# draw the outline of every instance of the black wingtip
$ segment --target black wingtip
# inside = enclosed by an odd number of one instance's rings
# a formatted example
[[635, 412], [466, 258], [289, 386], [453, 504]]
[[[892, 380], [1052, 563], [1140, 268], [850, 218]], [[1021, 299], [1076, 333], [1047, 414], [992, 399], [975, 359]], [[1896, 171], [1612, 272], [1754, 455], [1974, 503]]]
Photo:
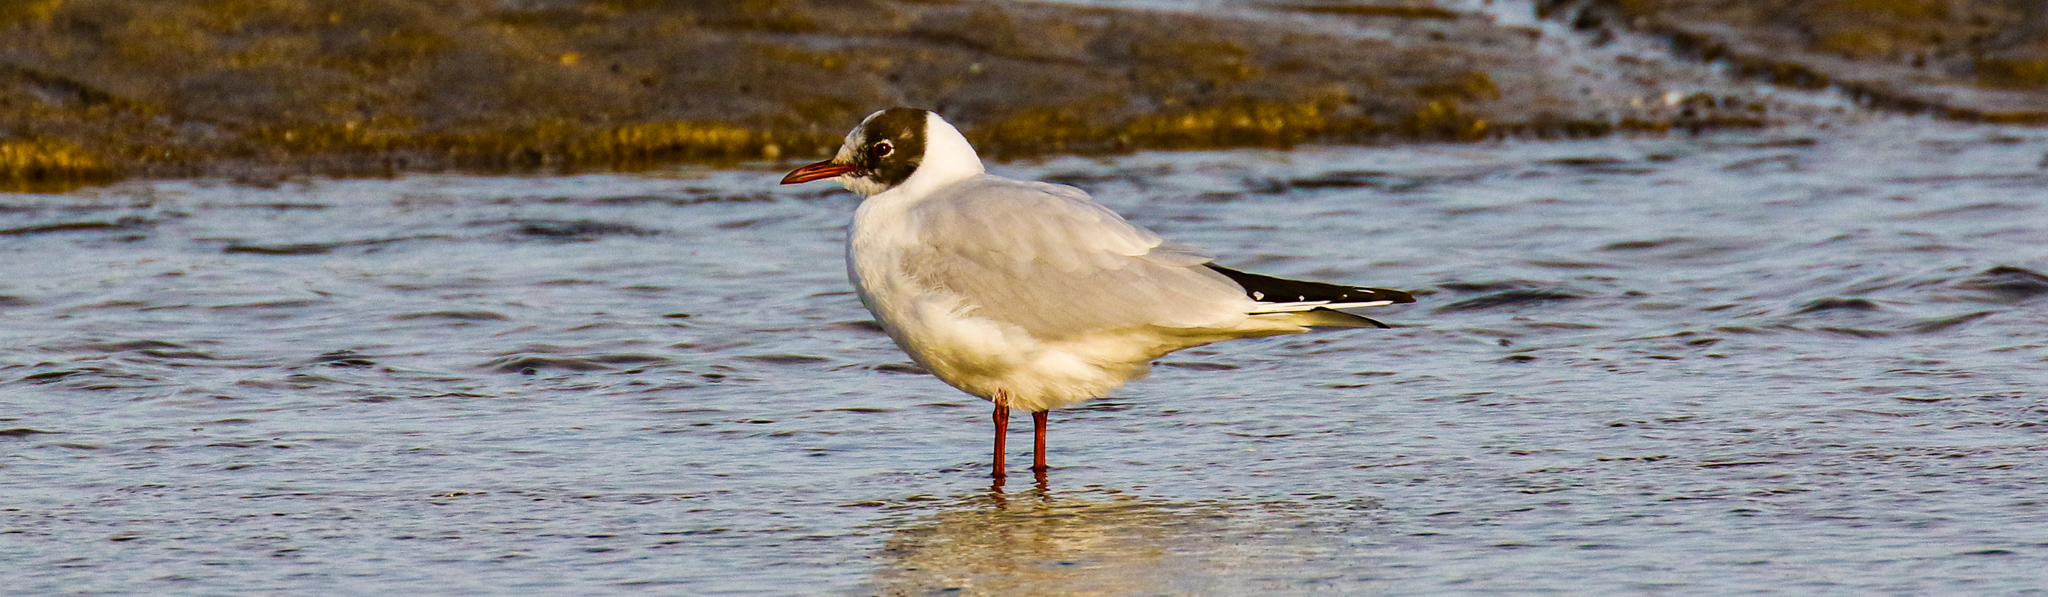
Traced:
[[1353, 315], [1359, 318], [1379, 329], [1392, 329], [1392, 326], [1375, 319], [1361, 316]]
[[1405, 291], [1391, 289], [1363, 287], [1357, 289], [1374, 292], [1382, 300], [1389, 300], [1397, 304], [1415, 303], [1416, 299], [1409, 293]]
[[1326, 301], [1334, 303], [1352, 303], [1382, 301], [1394, 303], [1415, 303], [1415, 299], [1409, 292], [1381, 288], [1359, 287], [1308, 281], [1294, 280], [1239, 271], [1208, 262], [1207, 267], [1225, 276], [1242, 287], [1251, 299], [1269, 302]]
[[1391, 326], [1375, 319], [1365, 317], [1352, 313], [1324, 307], [1318, 307], [1305, 312], [1309, 317], [1305, 326], [1315, 328], [1353, 328], [1374, 327], [1382, 329], [1391, 329]]

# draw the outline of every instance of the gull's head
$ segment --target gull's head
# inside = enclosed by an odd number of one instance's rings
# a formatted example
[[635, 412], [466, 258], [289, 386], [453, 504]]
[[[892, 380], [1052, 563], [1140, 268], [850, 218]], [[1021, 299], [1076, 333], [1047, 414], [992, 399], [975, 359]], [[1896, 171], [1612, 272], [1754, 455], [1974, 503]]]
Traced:
[[783, 178], [781, 184], [795, 184], [834, 177], [847, 188], [866, 198], [901, 187], [916, 193], [928, 192], [981, 173], [983, 167], [976, 153], [959, 131], [936, 114], [922, 109], [898, 107], [872, 113], [850, 132], [835, 157], [799, 168]]

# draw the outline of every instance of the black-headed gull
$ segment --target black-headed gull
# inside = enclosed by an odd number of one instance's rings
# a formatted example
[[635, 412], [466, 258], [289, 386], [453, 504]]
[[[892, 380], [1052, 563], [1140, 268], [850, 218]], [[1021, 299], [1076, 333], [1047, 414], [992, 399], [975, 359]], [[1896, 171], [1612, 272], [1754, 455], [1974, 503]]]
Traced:
[[1306, 332], [1313, 328], [1388, 327], [1375, 320], [1335, 310], [1414, 302], [1407, 292], [1282, 279], [1223, 268], [1192, 247], [1171, 242], [1128, 222], [1075, 187], [990, 176], [967, 140], [938, 114], [914, 108], [893, 108], [872, 114], [848, 134], [836, 157], [791, 171], [781, 182], [788, 185], [831, 178], [865, 198], [854, 217], [847, 248], [848, 272], [863, 304], [910, 357], [946, 383], [995, 404], [993, 477], [1003, 478], [1007, 425], [1011, 406], [1034, 413], [1034, 472], [1044, 476], [1047, 411], [1099, 397], [1149, 372], [1153, 360], [1173, 351], [1230, 339]]

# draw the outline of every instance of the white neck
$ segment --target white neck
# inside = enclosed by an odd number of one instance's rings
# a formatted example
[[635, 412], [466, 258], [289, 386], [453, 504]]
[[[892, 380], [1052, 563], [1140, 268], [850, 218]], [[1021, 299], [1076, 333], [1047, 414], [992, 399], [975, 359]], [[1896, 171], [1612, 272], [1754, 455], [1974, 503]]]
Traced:
[[985, 169], [974, 149], [959, 131], [935, 113], [928, 113], [924, 158], [913, 174], [896, 189], [913, 196], [922, 196], [957, 182], [984, 173]]

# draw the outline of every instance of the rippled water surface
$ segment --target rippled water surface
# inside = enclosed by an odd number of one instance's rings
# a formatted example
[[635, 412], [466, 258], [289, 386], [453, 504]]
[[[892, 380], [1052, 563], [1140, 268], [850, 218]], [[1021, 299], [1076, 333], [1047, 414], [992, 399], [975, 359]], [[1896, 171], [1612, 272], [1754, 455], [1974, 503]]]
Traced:
[[1230, 342], [1168, 356], [1151, 379], [1054, 417], [1051, 482], [988, 490], [986, 405], [918, 372], [871, 324], [844, 281], [841, 242], [855, 199], [840, 190], [774, 187], [778, 171], [681, 171], [661, 175], [291, 182], [272, 188], [198, 182], [134, 184], [64, 195], [0, 195], [0, 558], [15, 594], [870, 594], [911, 595], [1888, 593], [2039, 594], [2048, 583], [2048, 276], [2048, 132], [1897, 120], [1836, 129], [1685, 138], [1157, 154], [999, 166], [1000, 173], [1078, 184], [1137, 222], [1259, 272], [1418, 290], [1420, 304], [1374, 312], [1400, 327]]

